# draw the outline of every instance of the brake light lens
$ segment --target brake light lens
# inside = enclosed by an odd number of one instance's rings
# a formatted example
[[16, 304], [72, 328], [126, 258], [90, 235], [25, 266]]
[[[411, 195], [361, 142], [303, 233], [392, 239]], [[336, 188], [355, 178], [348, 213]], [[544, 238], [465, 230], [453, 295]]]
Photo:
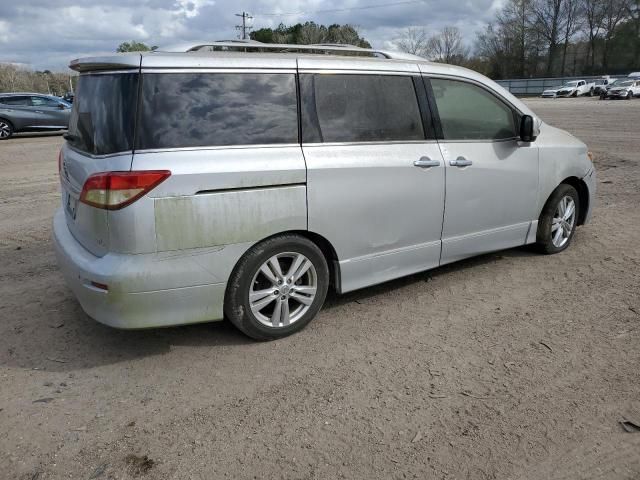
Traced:
[[80, 197], [81, 202], [94, 207], [109, 210], [116, 210], [121, 209], [136, 201], [168, 178], [172, 173], [167, 170], [160, 170], [156, 171], [103, 172], [91, 175], [84, 184]]

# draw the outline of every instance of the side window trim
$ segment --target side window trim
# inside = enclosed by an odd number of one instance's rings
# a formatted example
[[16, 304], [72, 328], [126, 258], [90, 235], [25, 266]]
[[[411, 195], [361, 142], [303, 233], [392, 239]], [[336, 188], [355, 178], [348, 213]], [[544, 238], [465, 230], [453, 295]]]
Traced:
[[[523, 114], [514, 106], [505, 99], [482, 84], [473, 80], [455, 76], [427, 74], [422, 74], [424, 84], [427, 91], [427, 95], [432, 113], [434, 117], [434, 123], [438, 140], [445, 141], [452, 143], [497, 143], [513, 141], [518, 138], [518, 120]], [[435, 97], [431, 83], [431, 79], [438, 79], [455, 81], [472, 85], [481, 89], [492, 96], [510, 110], [513, 118], [515, 133], [513, 137], [501, 139], [457, 139], [447, 140], [445, 139]]]
[[426, 141], [430, 141], [437, 140], [435, 124], [435, 119], [434, 112], [431, 110], [428, 98], [428, 93], [423, 79], [422, 81], [420, 75], [412, 76], [415, 93], [417, 98], [418, 104], [422, 119], [424, 136]]
[[422, 75], [423, 84], [426, 91], [429, 108], [431, 112], [435, 136], [436, 140], [443, 140], [444, 136], [442, 127], [433, 89], [431, 83], [430, 77]]

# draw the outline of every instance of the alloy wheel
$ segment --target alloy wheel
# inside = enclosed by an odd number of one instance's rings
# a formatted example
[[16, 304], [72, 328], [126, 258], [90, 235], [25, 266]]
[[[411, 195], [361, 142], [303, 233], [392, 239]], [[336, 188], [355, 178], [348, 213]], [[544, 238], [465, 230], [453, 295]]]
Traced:
[[253, 277], [249, 293], [249, 305], [253, 314], [259, 322], [266, 326], [274, 328], [286, 327], [298, 321], [310, 308], [315, 298], [318, 285], [318, 278], [314, 265], [305, 255], [295, 252], [286, 252], [275, 255], [264, 262]]
[[0, 122], [0, 138], [8, 138], [11, 134], [11, 129], [9, 125], [5, 122]]
[[551, 232], [552, 242], [556, 248], [562, 248], [569, 240], [575, 224], [576, 214], [575, 202], [572, 197], [567, 195], [562, 198], [559, 202], [552, 220]]

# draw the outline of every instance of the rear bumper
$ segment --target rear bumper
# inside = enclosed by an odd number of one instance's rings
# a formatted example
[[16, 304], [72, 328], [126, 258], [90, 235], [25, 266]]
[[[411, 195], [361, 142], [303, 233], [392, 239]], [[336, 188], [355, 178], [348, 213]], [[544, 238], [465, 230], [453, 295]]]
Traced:
[[[109, 326], [126, 329], [149, 328], [203, 322], [222, 319], [226, 280], [234, 264], [238, 249], [230, 248], [234, 258], [228, 258], [230, 252], [224, 246], [202, 252], [168, 252], [164, 254], [118, 254], [110, 253], [102, 257], [96, 257], [79, 244], [69, 231], [63, 211], [59, 209], [54, 216], [53, 227], [53, 238], [58, 264], [68, 285], [87, 314], [94, 319]], [[108, 291], [92, 286], [91, 281], [108, 286]], [[208, 279], [214, 283], [202, 283]]]

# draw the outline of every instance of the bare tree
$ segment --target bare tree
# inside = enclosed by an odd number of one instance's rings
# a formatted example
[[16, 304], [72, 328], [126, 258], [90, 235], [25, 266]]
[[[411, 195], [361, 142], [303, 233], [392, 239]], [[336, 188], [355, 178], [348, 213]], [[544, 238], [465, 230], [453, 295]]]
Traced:
[[409, 27], [403, 31], [401, 37], [395, 41], [395, 44], [398, 49], [407, 53], [425, 57], [429, 56], [428, 46], [429, 40], [426, 30], [421, 27]]
[[588, 37], [589, 45], [590, 66], [592, 71], [595, 69], [595, 64], [596, 46], [601, 34], [602, 28], [602, 23], [604, 15], [604, 2], [601, 0], [581, 0], [585, 18], [584, 28]]
[[635, 40], [634, 44], [633, 53], [630, 66], [636, 66], [640, 64], [640, 0], [633, 0], [630, 4], [628, 9], [629, 11], [629, 17], [633, 23], [633, 28]]
[[516, 67], [514, 71], [517, 76], [524, 77], [528, 70], [527, 66], [528, 60], [531, 56], [531, 28], [533, 12], [532, 7], [533, 0], [510, 0], [504, 7], [502, 11], [497, 15], [497, 22], [502, 33], [502, 40], [504, 44], [504, 50], [509, 60]]
[[560, 37], [560, 33], [563, 27], [563, 19], [562, 17], [564, 0], [535, 0], [533, 4], [533, 10], [535, 17], [535, 27], [541, 35], [546, 40], [548, 56], [547, 59], [546, 74], [551, 76], [553, 69], [553, 65], [556, 58]]
[[616, 28], [621, 21], [626, 18], [629, 13], [629, 8], [631, 4], [629, 0], [601, 0], [603, 4], [603, 10], [602, 27], [604, 31], [603, 40], [602, 67], [605, 71], [608, 67], [608, 53], [610, 41], [614, 34]]
[[443, 63], [454, 64], [463, 64], [468, 54], [468, 49], [464, 46], [462, 35], [460, 31], [457, 27], [445, 27], [438, 33], [429, 38], [428, 45], [428, 49], [429, 55], [434, 61]]
[[560, 75], [564, 77], [566, 68], [567, 53], [570, 41], [574, 36], [582, 27], [583, 18], [582, 13], [582, 6], [579, 0], [565, 0], [563, 5], [564, 27], [563, 37], [564, 37], [562, 56], [561, 70]]
[[322, 29], [316, 24], [312, 22], [308, 22], [303, 24], [299, 34], [301, 44], [319, 44], [325, 42], [326, 33], [326, 29]]

